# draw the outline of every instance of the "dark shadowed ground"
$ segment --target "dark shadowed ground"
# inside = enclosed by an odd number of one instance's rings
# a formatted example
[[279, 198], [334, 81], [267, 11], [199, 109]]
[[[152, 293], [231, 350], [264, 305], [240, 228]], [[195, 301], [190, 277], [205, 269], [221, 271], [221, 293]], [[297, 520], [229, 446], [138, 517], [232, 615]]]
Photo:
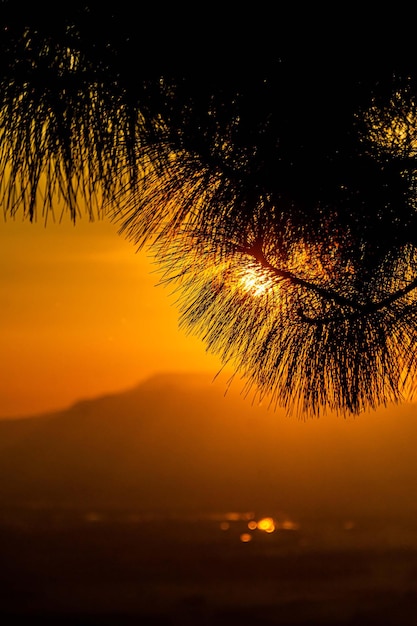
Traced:
[[[130, 511], [92, 512], [34, 509], [3, 512], [1, 528], [0, 614], [3, 625], [120, 626], [135, 624], [188, 626], [195, 625], [242, 626], [303, 625], [414, 626], [417, 622], [417, 534], [412, 523], [389, 520], [384, 524], [368, 518], [355, 523], [330, 520], [280, 521], [272, 534], [258, 530], [248, 531], [248, 515], [223, 514], [185, 517], [142, 514]], [[251, 541], [243, 543], [241, 533], [249, 533]]]

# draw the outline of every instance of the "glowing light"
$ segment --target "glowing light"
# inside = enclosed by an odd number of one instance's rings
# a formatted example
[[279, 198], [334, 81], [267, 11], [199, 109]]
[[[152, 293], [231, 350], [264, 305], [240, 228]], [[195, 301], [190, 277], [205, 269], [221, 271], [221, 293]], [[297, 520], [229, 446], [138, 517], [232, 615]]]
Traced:
[[257, 527], [257, 522], [253, 520], [250, 520], [248, 524], [248, 528], [251, 530], [255, 530]]
[[240, 541], [244, 543], [248, 543], [248, 542], [252, 541], [252, 535], [249, 533], [242, 533], [240, 536]]
[[[417, 140], [416, 125], [417, 117], [416, 102], [405, 92], [401, 91], [397, 91], [393, 96], [387, 107], [381, 109], [377, 106], [372, 106], [365, 117], [369, 127], [367, 138], [380, 149], [386, 152], [412, 157], [417, 154]], [[397, 113], [401, 110], [401, 114]]]
[[268, 289], [272, 287], [273, 283], [271, 276], [267, 272], [262, 270], [259, 268], [250, 266], [243, 271], [239, 279], [239, 287], [245, 291], [251, 293], [251, 295], [258, 297], [265, 293]]
[[229, 522], [221, 522], [220, 524], [220, 528], [222, 531], [226, 531], [230, 529], [230, 525]]
[[276, 528], [274, 519], [271, 517], [267, 517], [260, 519], [257, 524], [257, 528], [265, 532], [270, 533], [274, 532]]
[[254, 514], [251, 512], [243, 512], [245, 513], [237, 512], [229, 512], [225, 514], [225, 516], [226, 520], [231, 521], [240, 521], [249, 519], [253, 518]]

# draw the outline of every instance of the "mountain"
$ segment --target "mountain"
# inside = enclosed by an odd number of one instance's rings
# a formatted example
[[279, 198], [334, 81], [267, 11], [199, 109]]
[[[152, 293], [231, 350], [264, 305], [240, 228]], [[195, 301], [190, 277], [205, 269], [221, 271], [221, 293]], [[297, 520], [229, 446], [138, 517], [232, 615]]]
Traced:
[[35, 505], [85, 507], [126, 507], [139, 510], [188, 511], [218, 511], [253, 510], [268, 513], [283, 511], [296, 515], [331, 515], [353, 516], [373, 513], [406, 515], [416, 512], [415, 489], [417, 478], [415, 451], [417, 439], [417, 412], [413, 404], [389, 407], [348, 419], [327, 415], [317, 419], [300, 419], [288, 416], [283, 411], [252, 404], [233, 383], [227, 392], [225, 382], [213, 382], [208, 374], [180, 374], [169, 373], [156, 376], [125, 392], [81, 401], [62, 411], [26, 418], [0, 421], [0, 506]]

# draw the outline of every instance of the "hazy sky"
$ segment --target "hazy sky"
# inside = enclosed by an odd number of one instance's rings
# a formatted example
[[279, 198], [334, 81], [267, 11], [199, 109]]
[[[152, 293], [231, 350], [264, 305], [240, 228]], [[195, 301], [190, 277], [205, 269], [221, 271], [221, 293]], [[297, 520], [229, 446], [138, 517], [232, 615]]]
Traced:
[[126, 389], [155, 372], [164, 371], [207, 370], [215, 375], [221, 366], [219, 359], [206, 353], [203, 343], [178, 328], [178, 310], [168, 288], [157, 286], [158, 276], [146, 252], [137, 252], [133, 244], [118, 234], [116, 226], [105, 219], [91, 223], [85, 216], [74, 226], [68, 217], [61, 224], [50, 222], [46, 227], [41, 218], [34, 224], [20, 220], [0, 220], [0, 416], [24, 415], [66, 406], [78, 399]]

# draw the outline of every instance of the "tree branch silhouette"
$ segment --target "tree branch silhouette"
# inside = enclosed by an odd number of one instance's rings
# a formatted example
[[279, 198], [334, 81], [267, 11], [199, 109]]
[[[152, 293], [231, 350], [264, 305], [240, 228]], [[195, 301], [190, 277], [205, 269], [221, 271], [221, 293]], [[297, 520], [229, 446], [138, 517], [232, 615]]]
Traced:
[[347, 415], [412, 396], [417, 369], [417, 73], [412, 61], [384, 47], [369, 61], [360, 47], [338, 47], [296, 46], [266, 35], [267, 23], [255, 24], [243, 35], [232, 29], [229, 38], [213, 36], [215, 24], [211, 23], [207, 38], [199, 30], [191, 41], [179, 19], [167, 26], [144, 12], [139, 30], [123, 4], [110, 8], [77, 1], [53, 18], [37, 4], [22, 15], [18, 3], [2, 2], [2, 37], [0, 41], [0, 201], [6, 218], [51, 219], [67, 211], [75, 221], [86, 211], [91, 219], [107, 214], [138, 249], [148, 246], [164, 285], [172, 286], [179, 309], [181, 329], [195, 334], [244, 380], [244, 392], [303, 414], [317, 415], [328, 409]]
[[[287, 281], [293, 285], [297, 285], [318, 294], [324, 299], [341, 306], [350, 308], [354, 313], [349, 315], [350, 319], [354, 315], [365, 315], [370, 313], [387, 307], [417, 288], [417, 278], [412, 279], [405, 287], [398, 290], [381, 300], [368, 303], [362, 304], [356, 300], [350, 299], [330, 289], [326, 289], [314, 283], [298, 277], [297, 275], [287, 270], [276, 267], [267, 260], [262, 250], [262, 245], [258, 240], [253, 246], [239, 248], [239, 251], [254, 258], [262, 267], [268, 270], [271, 274], [279, 279]], [[314, 320], [307, 317], [300, 310], [300, 314], [305, 321], [323, 323], [330, 320]]]

